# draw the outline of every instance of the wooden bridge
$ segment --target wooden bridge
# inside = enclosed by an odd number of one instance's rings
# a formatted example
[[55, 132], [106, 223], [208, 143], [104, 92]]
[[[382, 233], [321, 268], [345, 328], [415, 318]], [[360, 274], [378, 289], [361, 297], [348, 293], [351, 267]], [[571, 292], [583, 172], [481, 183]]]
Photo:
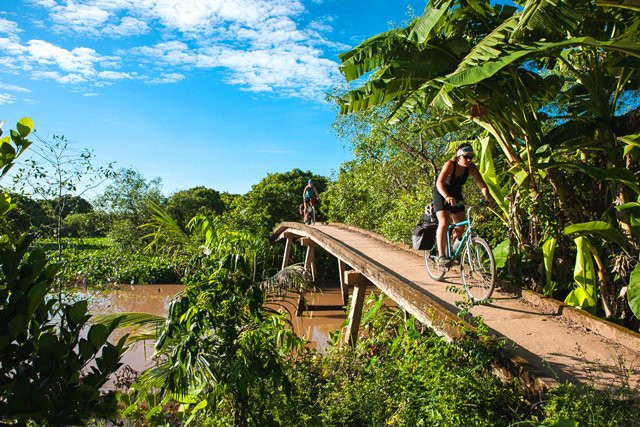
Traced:
[[[561, 381], [590, 384], [602, 389], [619, 386], [622, 378], [628, 378], [630, 387], [640, 387], [640, 335], [619, 326], [531, 291], [496, 289], [490, 303], [471, 308], [471, 317], [464, 321], [457, 316], [459, 310], [456, 305], [461, 296], [447, 288], [461, 285], [459, 273], [455, 268], [446, 275], [443, 282], [435, 282], [427, 276], [421, 252], [388, 241], [373, 232], [339, 224], [308, 226], [300, 223], [286, 222], [276, 227], [272, 239], [285, 241], [283, 268], [289, 265], [292, 245], [299, 243], [306, 247], [305, 266], [314, 281], [317, 275], [315, 257], [316, 250], [322, 249], [337, 258], [344, 305], [352, 288], [351, 305], [349, 309], [349, 322], [345, 336], [352, 344], [356, 342], [366, 286], [375, 286], [400, 307], [450, 341], [459, 342], [465, 338], [465, 330], [473, 330], [475, 318], [481, 316], [495, 338], [505, 338], [508, 342], [495, 364], [496, 373], [505, 379], [517, 376], [533, 391], [540, 391]], [[298, 315], [305, 309], [304, 301], [301, 297], [298, 306]]]

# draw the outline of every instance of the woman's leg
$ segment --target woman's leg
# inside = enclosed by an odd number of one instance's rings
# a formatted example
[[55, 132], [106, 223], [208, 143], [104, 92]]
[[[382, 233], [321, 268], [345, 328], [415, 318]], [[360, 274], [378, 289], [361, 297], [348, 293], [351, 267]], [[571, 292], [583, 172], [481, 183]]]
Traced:
[[438, 221], [438, 225], [436, 237], [437, 237], [438, 250], [439, 256], [445, 256], [446, 240], [446, 231], [449, 224], [449, 212], [444, 210], [436, 212], [436, 214]]
[[[451, 216], [454, 223], [456, 223], [461, 222], [465, 220], [466, 215], [464, 211], [460, 212], [452, 213]], [[461, 238], [464, 233], [466, 227], [464, 226], [455, 227], [452, 233], [452, 240], [455, 240], [455, 238], [459, 237]]]

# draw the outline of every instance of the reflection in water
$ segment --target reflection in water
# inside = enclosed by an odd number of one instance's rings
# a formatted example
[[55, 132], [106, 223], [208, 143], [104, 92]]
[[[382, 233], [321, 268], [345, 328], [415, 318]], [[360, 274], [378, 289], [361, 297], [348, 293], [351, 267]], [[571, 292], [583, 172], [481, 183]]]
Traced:
[[[118, 289], [94, 295], [90, 299], [89, 306], [91, 314], [105, 314], [123, 312], [142, 312], [166, 316], [172, 298], [180, 291], [184, 289], [184, 285], [122, 285]], [[302, 316], [295, 316], [297, 299], [291, 296], [280, 305], [289, 312], [292, 325], [296, 333], [310, 341], [309, 346], [322, 352], [327, 348], [330, 333], [339, 329], [346, 318], [346, 313], [340, 307], [342, 303], [340, 289], [331, 288], [306, 294], [307, 304], [316, 305], [335, 305], [337, 309], [328, 311], [305, 311]], [[123, 356], [122, 362], [136, 371], [141, 371], [148, 365], [153, 354], [153, 342], [146, 342], [133, 345]], [[117, 330], [113, 335], [114, 342], [127, 332]]]

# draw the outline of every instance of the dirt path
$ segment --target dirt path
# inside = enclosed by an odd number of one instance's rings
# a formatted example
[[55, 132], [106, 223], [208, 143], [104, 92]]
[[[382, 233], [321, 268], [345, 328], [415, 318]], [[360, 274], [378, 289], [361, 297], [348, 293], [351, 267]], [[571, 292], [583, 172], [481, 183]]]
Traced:
[[[472, 308], [471, 313], [475, 316], [482, 316], [485, 323], [496, 336], [506, 338], [508, 347], [535, 367], [538, 376], [543, 375], [545, 382], [552, 383], [556, 380], [590, 384], [602, 389], [618, 387], [627, 381], [632, 388], [640, 388], [640, 373], [638, 369], [640, 358], [640, 339], [625, 340], [628, 346], [624, 346], [595, 334], [557, 314], [552, 314], [543, 308], [534, 306], [521, 298], [497, 289], [490, 304]], [[457, 270], [453, 270], [446, 275], [443, 282], [436, 282], [427, 276], [422, 257], [362, 232], [331, 225], [315, 225], [315, 229], [334, 239], [379, 266], [390, 271], [395, 276], [407, 282], [451, 312], [458, 313], [455, 303], [461, 297], [446, 288], [452, 285], [462, 286]]]

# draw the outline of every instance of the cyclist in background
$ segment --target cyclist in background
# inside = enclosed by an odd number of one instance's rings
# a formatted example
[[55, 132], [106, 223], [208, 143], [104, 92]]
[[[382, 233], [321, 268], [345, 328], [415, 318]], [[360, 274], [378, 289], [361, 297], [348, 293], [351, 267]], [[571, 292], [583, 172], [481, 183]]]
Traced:
[[311, 203], [315, 204], [319, 195], [317, 190], [313, 182], [313, 180], [309, 179], [307, 186], [304, 188], [303, 193], [304, 210], [303, 215], [305, 221], [307, 220], [307, 216], [308, 208]]
[[[433, 189], [433, 201], [438, 221], [438, 226], [436, 235], [438, 247], [439, 262], [445, 263], [449, 260], [444, 256], [446, 245], [446, 233], [452, 216], [454, 223], [465, 221], [465, 210], [463, 202], [462, 188], [469, 175], [472, 175], [486, 200], [493, 206], [493, 202], [487, 186], [479, 172], [477, 166], [472, 162], [474, 155], [473, 147], [466, 143], [458, 146], [454, 157], [445, 163]], [[463, 235], [465, 227], [455, 227], [452, 233], [453, 241]]]

